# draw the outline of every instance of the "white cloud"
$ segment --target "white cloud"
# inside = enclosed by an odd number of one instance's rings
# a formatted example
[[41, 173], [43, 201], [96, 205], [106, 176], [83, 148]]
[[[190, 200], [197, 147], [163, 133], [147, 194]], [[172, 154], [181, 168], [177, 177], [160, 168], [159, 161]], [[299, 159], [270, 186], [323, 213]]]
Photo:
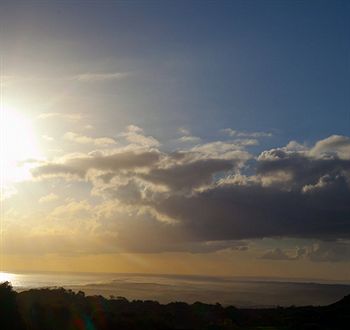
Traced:
[[94, 82], [101, 82], [106, 81], [119, 80], [129, 76], [130, 75], [129, 73], [121, 72], [101, 73], [96, 72], [94, 73], [84, 73], [76, 75], [71, 77], [72, 80], [75, 80], [81, 82], [93, 83]]
[[183, 127], [179, 127], [181, 128], [178, 128], [178, 133], [182, 135], [187, 135], [185, 136], [190, 135], [191, 135], [190, 131], [187, 129]]
[[126, 131], [121, 134], [121, 136], [125, 138], [128, 142], [145, 147], [156, 147], [160, 146], [160, 144], [158, 140], [151, 136], [145, 136], [142, 128], [139, 127], [135, 125], [130, 125], [126, 127]]
[[183, 136], [178, 139], [178, 141], [182, 142], [183, 143], [199, 143], [201, 140], [201, 138], [194, 136], [189, 136], [185, 135], [187, 136]]
[[318, 141], [315, 145], [310, 151], [310, 155], [317, 157], [329, 157], [336, 156], [342, 159], [350, 159], [350, 138], [345, 136], [333, 135], [325, 139]]
[[43, 196], [39, 199], [39, 203], [47, 203], [55, 201], [59, 199], [59, 196], [53, 193], [50, 193], [50, 194]]
[[65, 140], [81, 144], [93, 144], [97, 146], [104, 146], [113, 145], [117, 143], [115, 139], [108, 137], [93, 138], [91, 137], [72, 132], [69, 132], [65, 133], [64, 138]]
[[231, 137], [253, 138], [260, 138], [267, 137], [271, 137], [274, 135], [270, 132], [261, 132], [263, 131], [251, 132], [239, 131], [231, 129], [232, 128], [226, 128], [221, 130], [222, 133], [226, 134]]
[[75, 122], [82, 120], [84, 117], [85, 116], [81, 113], [73, 113], [49, 112], [45, 112], [47, 113], [43, 113], [38, 116], [38, 119], [43, 119], [43, 120], [47, 119], [58, 118], [70, 121]]

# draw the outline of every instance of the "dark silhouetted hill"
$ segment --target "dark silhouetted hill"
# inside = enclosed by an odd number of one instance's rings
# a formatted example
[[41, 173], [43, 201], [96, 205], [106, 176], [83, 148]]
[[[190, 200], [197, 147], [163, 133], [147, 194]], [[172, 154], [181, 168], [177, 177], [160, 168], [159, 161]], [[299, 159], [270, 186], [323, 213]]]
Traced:
[[337, 302], [329, 306], [331, 309], [331, 307], [336, 308], [345, 308], [349, 309], [350, 307], [350, 294], [346, 296]]
[[251, 330], [255, 329], [266, 330], [340, 330], [350, 329], [350, 295], [331, 305], [316, 307], [312, 306], [300, 307], [253, 309], [238, 309], [232, 306], [224, 307], [219, 304], [212, 305], [198, 302], [191, 304], [180, 302], [175, 302], [164, 305], [154, 301], [129, 301], [122, 297], [107, 299], [101, 296], [87, 296], [81, 291], [76, 293], [62, 288], [52, 289], [34, 289], [18, 293], [13, 290], [10, 284], [6, 282], [0, 285], [0, 330], [7, 330], [100, 330], [229, 330], [234, 329]]

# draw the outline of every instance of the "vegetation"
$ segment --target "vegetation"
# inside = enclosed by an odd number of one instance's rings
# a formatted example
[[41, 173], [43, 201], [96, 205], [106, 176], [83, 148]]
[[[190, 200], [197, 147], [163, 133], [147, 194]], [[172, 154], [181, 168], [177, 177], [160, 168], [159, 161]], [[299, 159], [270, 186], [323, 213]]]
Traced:
[[238, 309], [232, 306], [224, 307], [219, 304], [211, 305], [198, 302], [190, 305], [182, 302], [176, 302], [164, 305], [154, 301], [129, 301], [122, 297], [107, 299], [101, 296], [87, 296], [81, 291], [76, 293], [62, 288], [54, 289], [34, 289], [18, 293], [14, 291], [9, 282], [0, 285], [0, 328], [4, 330], [26, 330], [105, 330], [109, 329], [118, 330], [226, 330], [234, 329], [251, 330], [314, 330], [319, 329], [325, 330], [350, 329], [350, 295], [345, 297], [340, 301], [332, 305], [320, 307], [298, 307], [258, 309]]

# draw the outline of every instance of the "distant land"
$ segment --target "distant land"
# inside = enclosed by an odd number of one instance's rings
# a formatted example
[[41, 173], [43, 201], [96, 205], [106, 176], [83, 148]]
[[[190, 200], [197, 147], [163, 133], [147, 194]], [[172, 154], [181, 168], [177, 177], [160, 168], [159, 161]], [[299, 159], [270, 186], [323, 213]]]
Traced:
[[107, 298], [121, 296], [131, 300], [154, 300], [164, 304], [176, 301], [191, 303], [198, 301], [211, 304], [219, 303], [225, 306], [232, 305], [239, 307], [251, 307], [298, 306], [312, 305], [317, 306], [324, 306], [339, 300], [346, 295], [350, 294], [350, 284], [319, 280], [307, 281], [303, 279], [257, 278], [201, 276], [161, 274], [112, 274], [80, 273], [69, 274], [61, 273], [6, 273], [6, 277], [11, 283], [16, 291], [22, 291], [34, 288], [53, 288], [62, 287], [76, 291], [83, 291], [88, 295], [101, 295]]

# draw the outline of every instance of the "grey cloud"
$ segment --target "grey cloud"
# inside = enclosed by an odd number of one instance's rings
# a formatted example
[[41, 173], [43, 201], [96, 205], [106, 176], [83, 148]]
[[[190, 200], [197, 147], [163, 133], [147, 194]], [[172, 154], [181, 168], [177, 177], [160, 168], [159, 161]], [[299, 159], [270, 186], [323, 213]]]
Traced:
[[106, 232], [117, 233], [117, 237], [110, 236], [110, 246], [117, 246], [120, 250], [139, 253], [180, 252], [203, 253], [209, 253], [221, 250], [235, 250], [244, 251], [248, 249], [248, 242], [242, 240], [210, 241], [199, 240], [188, 234], [180, 224], [171, 224], [159, 221], [150, 213], [143, 213], [135, 210], [125, 213], [115, 213], [112, 217], [102, 220], [101, 233], [102, 237]]
[[72, 158], [61, 164], [50, 163], [33, 169], [32, 174], [36, 177], [59, 175], [67, 174], [68, 175], [76, 175], [80, 177], [84, 177], [89, 169], [94, 169], [108, 171], [118, 171], [145, 167], [155, 163], [160, 159], [160, 152], [150, 150], [141, 152], [131, 151], [126, 151], [108, 155], [97, 154], [89, 157], [80, 157]]
[[120, 152], [110, 155], [98, 155], [94, 157], [84, 158], [79, 158], [73, 159], [69, 162], [74, 166], [79, 167], [84, 167], [88, 169], [92, 168], [102, 170], [118, 171], [124, 169], [130, 169], [144, 167], [149, 166], [157, 162], [160, 158], [160, 153], [156, 151], [148, 150], [150, 151], [143, 151], [139, 152], [131, 151]]
[[84, 118], [84, 114], [80, 113], [72, 113], [54, 112], [49, 112], [45, 113], [41, 113], [38, 117], [38, 119], [49, 119], [58, 118], [74, 122], [77, 122], [83, 119]]
[[[182, 245], [188, 248], [194, 243], [193, 250], [204, 242], [223, 242], [268, 237], [285, 237], [312, 238], [321, 240], [350, 239], [350, 160], [340, 157], [338, 150], [342, 150], [337, 143], [337, 150], [333, 155], [325, 154], [314, 156], [312, 151], [318, 144], [308, 149], [294, 143], [282, 148], [264, 151], [254, 162], [242, 146], [220, 141], [216, 141], [175, 153], [167, 153], [152, 149], [144, 149], [136, 151], [122, 151], [109, 155], [97, 153], [88, 157], [77, 157], [67, 160], [62, 164], [47, 164], [33, 169], [33, 175], [40, 176], [60, 174], [75, 175], [83, 178], [90, 169], [100, 170], [98, 174], [90, 178], [94, 191], [108, 199], [117, 200], [121, 205], [142, 213], [137, 222], [128, 220], [120, 231], [119, 241], [122, 246], [127, 246], [131, 249], [142, 249], [142, 234], [158, 242], [150, 244], [153, 250], [170, 249], [180, 249]], [[319, 249], [310, 254], [310, 259], [321, 259], [323, 249]], [[142, 130], [134, 125], [128, 128], [129, 134], [141, 134]], [[274, 251], [270, 256], [283, 258], [283, 251]], [[168, 187], [167, 191], [157, 189], [157, 184]], [[146, 218], [145, 213], [153, 219], [145, 221], [141, 220]], [[235, 180], [235, 175], [241, 175], [241, 180]], [[163, 218], [174, 220], [166, 223]]]
[[183, 136], [178, 139], [179, 142], [186, 143], [199, 143], [201, 140], [202, 139], [196, 136], [192, 136], [188, 135], [189, 136]]
[[278, 260], [293, 260], [306, 259], [315, 262], [346, 262], [350, 261], [350, 241], [319, 241], [311, 246], [303, 247], [299, 247], [294, 251], [288, 251], [280, 248], [276, 248], [272, 250], [267, 251], [260, 257], [261, 259]]
[[160, 212], [178, 220], [185, 226], [188, 231], [206, 240], [219, 240], [240, 239], [282, 236], [320, 238], [350, 237], [350, 195], [349, 188], [345, 191], [346, 195], [332, 196], [337, 192], [317, 192], [309, 194], [304, 194], [300, 192], [281, 190], [275, 187], [263, 187], [257, 184], [248, 186], [230, 185], [219, 185], [202, 192], [197, 193], [191, 196], [171, 196], [153, 206]]
[[319, 262], [343, 262], [350, 261], [350, 242], [321, 242], [314, 245], [311, 250], [307, 253], [307, 257], [312, 261]]
[[132, 204], [136, 205], [141, 203], [139, 202], [143, 199], [140, 185], [138, 185], [133, 179], [129, 179], [125, 182], [117, 184], [119, 185], [114, 184], [110, 185], [103, 185], [95, 190], [97, 195], [101, 195], [107, 196], [110, 198], [116, 199], [120, 202], [127, 204]]
[[76, 176], [82, 178], [85, 176], [85, 170], [67, 165], [65, 164], [53, 164], [48, 164], [42, 165], [40, 166], [32, 169], [31, 171], [33, 176], [36, 177], [57, 176]]
[[232, 137], [237, 137], [254, 138], [271, 137], [274, 135], [270, 132], [245, 132], [234, 130], [230, 128], [224, 128], [226, 129], [222, 129], [221, 132], [228, 135]]
[[202, 185], [211, 183], [215, 173], [231, 170], [235, 166], [234, 161], [222, 159], [203, 159], [188, 163], [175, 165], [167, 168], [160, 168], [152, 169], [149, 173], [140, 175], [144, 180], [152, 182], [152, 183], [165, 185], [172, 189], [178, 190], [185, 189], [190, 189]]
[[276, 248], [272, 250], [270, 250], [265, 253], [260, 257], [261, 259], [276, 260], [295, 260], [298, 258], [291, 256], [281, 249], [280, 248]]
[[138, 145], [146, 147], [158, 147], [160, 144], [158, 140], [151, 136], [145, 136], [142, 128], [139, 127], [134, 125], [128, 125], [125, 132], [120, 135], [125, 138], [129, 143]]
[[116, 140], [110, 137], [101, 137], [95, 138], [88, 136], [72, 132], [67, 132], [63, 137], [65, 140], [81, 144], [93, 144], [99, 146], [104, 146], [113, 145], [117, 143]]
[[197, 145], [187, 151], [187, 153], [201, 159], [225, 159], [234, 160], [238, 163], [242, 164], [253, 157], [245, 149], [247, 145], [247, 141], [214, 141], [212, 142]]
[[259, 157], [259, 161], [257, 167], [257, 174], [263, 176], [274, 176], [279, 173], [283, 173], [289, 176], [288, 188], [294, 188], [299, 189], [308, 184], [316, 184], [320, 178], [326, 175], [335, 177], [338, 176], [347, 177], [350, 170], [350, 160], [341, 159], [337, 157], [329, 158], [313, 158], [304, 153], [292, 152], [288, 152], [282, 149], [273, 149], [262, 153]]
[[325, 139], [317, 142], [314, 147], [310, 150], [310, 154], [317, 156], [337, 155], [341, 158], [350, 159], [350, 138], [345, 136], [333, 135]]

